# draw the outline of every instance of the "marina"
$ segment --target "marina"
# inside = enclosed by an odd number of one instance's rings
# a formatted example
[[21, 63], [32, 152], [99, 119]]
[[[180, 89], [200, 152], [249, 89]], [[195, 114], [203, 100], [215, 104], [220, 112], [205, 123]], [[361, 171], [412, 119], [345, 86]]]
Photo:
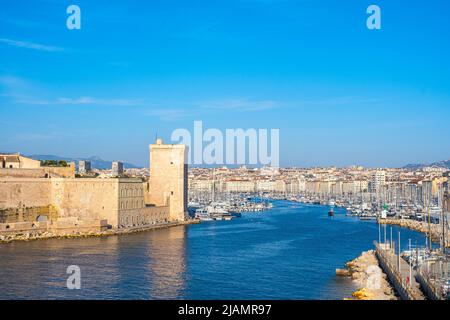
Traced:
[[398, 211], [396, 206], [381, 202], [373, 201], [374, 202], [364, 201], [362, 197], [357, 200], [347, 197], [319, 197], [307, 195], [291, 195], [269, 194], [268, 197], [307, 204], [318, 205], [329, 207], [330, 213], [336, 208], [343, 208], [347, 216], [357, 217], [361, 220], [375, 220], [385, 224], [392, 224], [404, 226], [426, 233], [429, 240], [439, 242], [442, 247], [450, 247], [449, 235], [450, 225], [449, 213], [443, 209], [443, 200], [436, 199], [442, 205], [438, 206], [424, 207], [416, 205], [407, 210]]
[[[450, 259], [450, 255], [447, 249], [449, 243], [448, 238], [449, 220], [446, 213], [442, 208], [447, 203], [442, 201], [442, 192], [434, 202], [423, 203], [425, 207], [417, 203], [413, 205], [403, 201], [391, 203], [385, 195], [366, 196], [362, 194], [358, 197], [353, 197], [299, 194], [295, 195], [282, 194], [273, 192], [236, 194], [211, 192], [210, 201], [204, 201], [205, 206], [197, 211], [194, 217], [202, 221], [208, 221], [215, 220], [216, 212], [229, 214], [232, 203], [241, 203], [242, 208], [250, 208], [258, 204], [262, 205], [265, 210], [270, 209], [269, 204], [273, 199], [322, 208], [328, 213], [329, 218], [335, 218], [335, 211], [344, 212], [346, 218], [355, 218], [363, 222], [368, 222], [372, 221], [378, 225], [378, 240], [375, 244], [375, 253], [380, 265], [401, 299], [415, 300], [432, 299], [447, 300], [450, 296], [450, 272], [448, 267]], [[425, 236], [425, 242], [420, 244], [416, 242], [414, 252], [410, 246], [408, 250], [401, 250], [401, 246], [395, 247], [395, 242], [392, 238], [393, 227], [390, 227], [391, 239], [387, 242], [387, 224], [404, 226], [422, 232]], [[211, 201], [217, 197], [222, 198], [223, 202], [217, 204]], [[382, 239], [382, 229], [384, 229], [384, 243]], [[435, 264], [439, 260], [439, 269]]]
[[213, 193], [209, 196], [202, 194], [195, 194], [190, 197], [188, 208], [190, 216], [201, 221], [226, 220], [230, 220], [241, 217], [242, 213], [258, 212], [267, 211], [273, 208], [273, 204], [268, 199], [264, 199], [253, 195], [241, 194], [220, 194]]
[[[328, 217], [333, 218], [336, 210], [345, 210], [345, 217], [353, 217], [363, 221], [378, 221], [379, 234], [377, 243], [375, 243], [376, 255], [380, 264], [398, 293], [402, 299], [414, 300], [433, 299], [444, 300], [450, 298], [450, 271], [448, 264], [450, 257], [445, 248], [446, 239], [444, 235], [440, 237], [428, 231], [425, 225], [425, 242], [420, 246], [416, 244], [416, 248], [402, 251], [398, 247], [395, 253], [395, 242], [392, 238], [392, 227], [390, 228], [391, 240], [386, 243], [386, 225], [390, 223], [390, 219], [405, 219], [404, 215], [399, 215], [389, 210], [387, 205], [380, 207], [381, 211], [372, 209], [378, 206], [364, 203], [355, 205], [340, 199], [336, 201], [332, 199], [318, 201], [314, 199], [303, 197], [285, 197], [273, 194], [257, 195], [251, 197], [239, 195], [233, 199], [244, 199], [248, 201], [243, 203], [241, 207], [250, 207], [254, 205], [257, 198], [260, 204], [264, 203], [262, 199], [266, 199], [268, 204], [271, 198], [321, 207], [328, 210]], [[201, 209], [197, 209], [195, 217], [202, 221], [223, 220], [214, 218], [218, 215], [229, 214], [230, 210], [223, 208], [230, 208], [230, 198], [229, 193], [226, 198], [228, 202], [219, 203], [217, 207], [210, 204]], [[446, 218], [439, 219], [440, 210], [434, 207], [434, 214], [421, 216], [427, 218], [430, 230], [440, 231], [439, 222], [447, 222]], [[412, 223], [426, 223], [427, 219], [418, 219], [415, 215], [406, 217]], [[438, 245], [433, 245], [433, 241], [439, 241], [441, 238], [441, 250], [437, 251]], [[436, 261], [445, 264], [438, 269], [435, 265]], [[384, 243], [382, 243], [382, 222], [385, 234]], [[411, 269], [410, 273], [406, 272]]]

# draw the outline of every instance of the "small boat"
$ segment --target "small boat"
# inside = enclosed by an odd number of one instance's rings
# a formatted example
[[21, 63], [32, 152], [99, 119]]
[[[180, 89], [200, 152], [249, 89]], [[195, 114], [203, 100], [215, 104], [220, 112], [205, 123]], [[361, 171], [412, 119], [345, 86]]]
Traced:
[[213, 221], [213, 220], [210, 215], [208, 211], [209, 210], [207, 210], [203, 208], [200, 208], [195, 211], [195, 218], [200, 220], [201, 221]]
[[231, 211], [229, 212], [232, 217], [240, 217], [243, 215], [239, 212], [235, 211]]
[[331, 217], [335, 216], [334, 215], [334, 211], [332, 207], [328, 213], [328, 216]]
[[374, 220], [378, 219], [374, 216], [369, 216], [365, 215], [367, 216], [360, 216], [359, 219], [362, 220]]

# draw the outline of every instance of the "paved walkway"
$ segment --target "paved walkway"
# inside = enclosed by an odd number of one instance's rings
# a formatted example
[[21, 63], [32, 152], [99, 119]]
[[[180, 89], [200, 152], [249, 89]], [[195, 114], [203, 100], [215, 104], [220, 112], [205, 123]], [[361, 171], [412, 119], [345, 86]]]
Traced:
[[410, 290], [407, 290], [410, 296], [415, 300], [424, 300], [425, 297], [420, 289], [420, 286], [415, 277], [416, 273], [414, 269], [412, 271], [412, 279], [410, 279], [410, 271], [409, 264], [402, 258], [400, 258], [400, 272], [398, 272], [398, 256], [391, 250], [384, 250], [380, 248], [379, 250], [383, 253], [383, 257], [387, 260], [390, 266], [394, 269], [393, 272], [400, 276], [401, 280], [400, 280], [406, 290], [408, 286], [410, 280], [411, 282], [411, 286]]

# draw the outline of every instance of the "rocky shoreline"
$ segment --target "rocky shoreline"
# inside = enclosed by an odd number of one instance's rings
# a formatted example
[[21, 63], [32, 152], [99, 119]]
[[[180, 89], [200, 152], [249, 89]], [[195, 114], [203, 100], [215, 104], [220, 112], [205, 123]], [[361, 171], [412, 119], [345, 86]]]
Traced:
[[396, 300], [398, 299], [393, 288], [389, 283], [386, 276], [381, 269], [373, 249], [368, 251], [364, 252], [357, 258], [346, 263], [346, 269], [336, 269], [336, 275], [349, 277], [352, 279], [359, 289], [352, 294], [352, 298], [345, 298], [348, 300]]
[[[381, 224], [395, 225], [413, 230], [419, 232], [423, 233], [427, 235], [431, 232], [431, 237], [432, 241], [436, 242], [440, 242], [441, 226], [436, 224], [432, 224], [429, 226], [427, 222], [405, 219], [378, 219], [378, 222]], [[450, 242], [448, 238], [447, 240], [446, 247], [450, 247]]]
[[198, 220], [189, 220], [189, 221], [169, 223], [163, 224], [139, 227], [119, 229], [109, 229], [104, 231], [92, 232], [84, 232], [66, 233], [68, 234], [60, 233], [55, 233], [50, 231], [46, 231], [42, 233], [38, 234], [33, 234], [29, 232], [22, 232], [14, 234], [4, 235], [0, 235], [0, 243], [7, 243], [19, 241], [46, 240], [44, 239], [66, 239], [77, 238], [100, 237], [118, 235], [128, 234], [172, 227], [191, 224], [198, 223]]

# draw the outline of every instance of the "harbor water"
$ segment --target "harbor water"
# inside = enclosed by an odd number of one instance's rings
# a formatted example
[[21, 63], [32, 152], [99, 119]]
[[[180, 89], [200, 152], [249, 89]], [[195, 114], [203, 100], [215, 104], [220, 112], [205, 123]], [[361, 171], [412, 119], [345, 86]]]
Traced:
[[[329, 207], [308, 205], [284, 201], [274, 201], [274, 208], [269, 212], [243, 213], [242, 217], [228, 221], [214, 221], [193, 225], [176, 227], [126, 235], [95, 238], [55, 239], [0, 244], [0, 299], [339, 299], [349, 296], [356, 289], [350, 279], [335, 277], [335, 269], [343, 267], [346, 262], [359, 256], [362, 252], [373, 248], [373, 241], [379, 238], [379, 229], [376, 221], [363, 221], [345, 215], [345, 210], [336, 208], [334, 217], [328, 217]], [[70, 290], [66, 288], [67, 268], [71, 265], [78, 265], [81, 271], [81, 290]], [[401, 228], [402, 247], [406, 250], [409, 238], [421, 245], [425, 243], [424, 235]], [[397, 227], [393, 227], [393, 235], [397, 235]], [[390, 237], [390, 225], [385, 233]]]

